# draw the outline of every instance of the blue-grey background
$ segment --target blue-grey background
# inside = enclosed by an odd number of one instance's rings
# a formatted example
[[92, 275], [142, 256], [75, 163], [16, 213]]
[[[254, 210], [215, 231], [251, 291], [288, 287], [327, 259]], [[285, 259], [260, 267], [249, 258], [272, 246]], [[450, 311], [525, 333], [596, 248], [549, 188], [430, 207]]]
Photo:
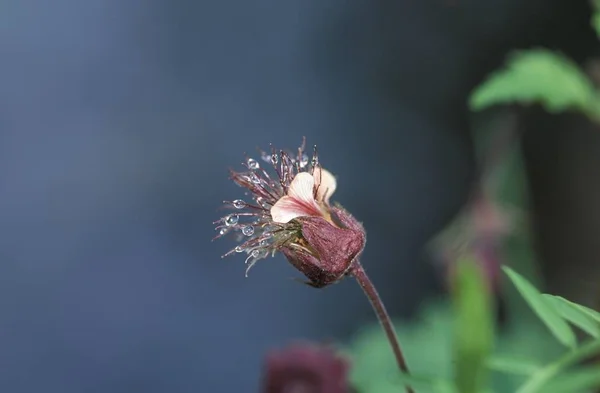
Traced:
[[474, 170], [465, 100], [469, 91], [512, 47], [551, 43], [579, 57], [582, 39], [594, 36], [583, 27], [590, 13], [585, 2], [493, 0], [369, 1], [163, 1], [29, 1], [2, 2], [0, 21], [0, 393], [143, 392], [257, 392], [263, 353], [297, 338], [344, 340], [374, 316], [358, 288], [348, 281], [319, 292], [291, 281], [297, 275], [281, 257], [261, 262], [245, 280], [243, 257], [219, 258], [235, 244], [228, 240], [210, 243], [221, 200], [243, 196], [227, 179], [227, 168], [241, 163], [244, 151], [252, 154], [257, 146], [297, 147], [303, 135], [319, 146], [322, 163], [339, 177], [339, 189], [335, 196], [367, 227], [369, 240], [363, 261], [395, 316], [409, 316], [439, 284], [421, 249], [424, 242], [450, 219], [463, 201]]

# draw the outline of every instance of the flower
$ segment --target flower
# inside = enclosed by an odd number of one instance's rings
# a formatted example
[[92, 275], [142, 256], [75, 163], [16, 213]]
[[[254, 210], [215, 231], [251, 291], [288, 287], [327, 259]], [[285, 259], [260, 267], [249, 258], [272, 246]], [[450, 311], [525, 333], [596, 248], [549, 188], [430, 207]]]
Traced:
[[449, 281], [453, 280], [456, 261], [464, 257], [472, 257], [482, 269], [490, 290], [495, 292], [499, 290], [502, 260], [502, 249], [504, 240], [513, 233], [515, 228], [515, 210], [500, 206], [489, 194], [482, 192], [477, 192], [474, 198], [463, 210], [452, 224], [434, 240], [433, 245], [442, 262], [447, 264], [446, 269]]
[[351, 392], [348, 381], [349, 361], [335, 353], [331, 348], [312, 344], [296, 344], [282, 350], [272, 352], [267, 355], [264, 375], [262, 392], [267, 393], [346, 393]]
[[328, 201], [338, 186], [335, 177], [320, 166], [316, 145], [311, 160], [305, 152], [304, 141], [295, 154], [272, 148], [270, 155], [261, 150], [262, 159], [274, 168], [275, 175], [270, 174], [257, 160], [247, 157], [245, 163], [247, 171], [239, 172], [230, 169], [231, 180], [245, 189], [254, 202], [239, 199], [224, 202], [227, 207], [237, 210], [216, 221], [218, 234], [215, 239], [233, 232], [240, 244], [223, 256], [246, 252], [246, 273], [258, 260], [275, 255], [277, 251], [281, 251], [291, 264], [303, 273], [309, 280], [307, 284], [319, 288], [335, 282], [345, 276], [355, 259], [364, 248], [366, 237], [363, 226], [339, 205], [332, 206]]

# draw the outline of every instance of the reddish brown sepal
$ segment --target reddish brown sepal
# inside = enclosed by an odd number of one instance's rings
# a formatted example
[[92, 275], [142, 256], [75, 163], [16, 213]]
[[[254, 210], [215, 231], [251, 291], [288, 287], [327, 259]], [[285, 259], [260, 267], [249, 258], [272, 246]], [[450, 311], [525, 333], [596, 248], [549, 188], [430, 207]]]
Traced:
[[366, 240], [366, 235], [361, 225], [347, 211], [334, 206], [331, 211], [333, 221], [339, 226], [337, 226], [321, 217], [301, 217], [297, 219], [301, 226], [302, 237], [305, 243], [302, 248], [283, 248], [282, 251], [292, 265], [304, 274], [310, 280], [307, 284], [317, 288], [321, 288], [338, 281], [344, 277], [355, 259], [363, 250]]

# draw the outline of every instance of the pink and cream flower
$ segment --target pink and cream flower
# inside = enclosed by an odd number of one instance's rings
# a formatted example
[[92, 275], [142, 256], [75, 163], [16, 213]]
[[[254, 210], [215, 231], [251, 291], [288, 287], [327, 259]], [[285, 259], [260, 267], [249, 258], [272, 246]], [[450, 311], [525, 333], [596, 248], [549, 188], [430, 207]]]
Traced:
[[321, 287], [332, 283], [343, 277], [354, 260], [364, 248], [365, 234], [361, 225], [349, 213], [339, 206], [331, 206], [330, 198], [338, 186], [335, 177], [320, 165], [316, 146], [310, 159], [305, 152], [305, 143], [294, 153], [272, 149], [270, 154], [261, 151], [262, 160], [274, 167], [274, 177], [255, 159], [246, 157], [245, 166], [248, 170], [241, 172], [230, 170], [231, 179], [240, 186], [248, 190], [247, 194], [252, 198], [251, 202], [239, 199], [224, 202], [226, 206], [235, 210], [216, 222], [217, 238], [233, 232], [240, 244], [223, 256], [237, 253], [246, 253], [247, 272], [259, 260], [281, 251], [294, 266], [308, 277], [310, 286]]
[[329, 393], [349, 393], [351, 389], [349, 378], [351, 365], [349, 359], [339, 354], [333, 347], [308, 343], [295, 343], [285, 348], [271, 351], [266, 356], [261, 392], [266, 393], [318, 392]]
[[447, 273], [447, 280], [451, 284], [455, 277], [456, 262], [464, 258], [471, 258], [481, 267], [490, 290], [497, 293], [500, 289], [501, 267], [504, 259], [502, 250], [505, 240], [514, 233], [516, 229], [517, 212], [513, 207], [500, 205], [489, 193], [482, 190], [476, 190], [473, 197], [450, 225], [431, 241], [430, 247], [436, 260], [441, 264], [443, 272]]

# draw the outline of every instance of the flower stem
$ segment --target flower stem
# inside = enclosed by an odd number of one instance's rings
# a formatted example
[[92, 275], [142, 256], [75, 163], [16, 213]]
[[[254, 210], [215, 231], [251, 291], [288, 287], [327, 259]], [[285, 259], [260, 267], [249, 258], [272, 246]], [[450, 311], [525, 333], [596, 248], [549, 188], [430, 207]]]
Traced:
[[[355, 260], [349, 272], [357, 281], [363, 290], [369, 300], [388, 339], [391, 346], [399, 367], [402, 373], [408, 375], [409, 371], [398, 340], [390, 318], [382, 301], [374, 285], [369, 278], [359, 260]], [[410, 386], [406, 385], [406, 393], [414, 393], [413, 389]]]

